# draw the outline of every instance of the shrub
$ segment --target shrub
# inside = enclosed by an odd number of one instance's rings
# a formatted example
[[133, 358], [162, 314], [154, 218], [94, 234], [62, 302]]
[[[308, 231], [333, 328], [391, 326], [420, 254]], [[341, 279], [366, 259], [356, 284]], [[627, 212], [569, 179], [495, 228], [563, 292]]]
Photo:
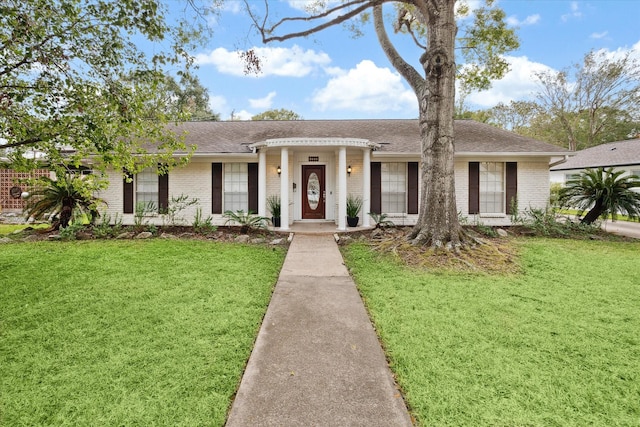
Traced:
[[93, 230], [96, 237], [114, 237], [121, 233], [123, 229], [122, 219], [117, 212], [112, 225], [111, 216], [105, 212], [102, 215], [102, 220], [99, 224], [94, 226]]
[[376, 224], [375, 223], [375, 228], [391, 227], [395, 227], [395, 225], [392, 221], [387, 219], [387, 214], [383, 213], [379, 213], [369, 212], [368, 215], [373, 219]]
[[134, 226], [137, 231], [142, 231], [145, 227], [149, 225], [148, 217], [153, 216], [157, 213], [157, 206], [152, 202], [145, 203], [143, 202], [137, 202], [134, 215]]
[[233, 211], [227, 210], [223, 215], [226, 219], [225, 225], [231, 222], [235, 223], [241, 226], [240, 232], [245, 234], [252, 230], [257, 229], [263, 229], [267, 227], [268, 218], [256, 215], [252, 212], [248, 212], [246, 213], [242, 210]]
[[566, 237], [578, 235], [586, 235], [595, 233], [600, 231], [598, 224], [587, 224], [575, 221], [565, 217], [558, 217], [556, 210], [552, 208], [548, 207], [544, 209], [537, 209], [531, 208], [526, 210], [526, 217], [521, 221], [522, 225], [532, 230], [535, 234], [550, 237]]
[[164, 213], [162, 214], [163, 224], [167, 221], [172, 226], [181, 225], [185, 222], [184, 218], [179, 215], [182, 211], [191, 206], [198, 204], [198, 198], [191, 199], [186, 195], [182, 194], [176, 197], [172, 196]]
[[194, 231], [198, 233], [204, 233], [213, 232], [217, 230], [217, 226], [213, 225], [211, 215], [204, 219], [202, 217], [202, 208], [198, 207], [194, 218], [193, 227]]
[[83, 222], [76, 217], [74, 221], [66, 227], [60, 227], [59, 232], [60, 238], [64, 240], [75, 240], [77, 236], [78, 232], [82, 231], [84, 228]]

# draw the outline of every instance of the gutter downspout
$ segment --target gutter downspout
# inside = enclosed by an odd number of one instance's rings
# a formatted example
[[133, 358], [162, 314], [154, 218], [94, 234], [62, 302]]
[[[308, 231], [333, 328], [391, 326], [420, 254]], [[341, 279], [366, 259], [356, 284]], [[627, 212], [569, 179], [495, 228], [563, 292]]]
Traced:
[[549, 167], [550, 169], [556, 166], [564, 163], [568, 161], [569, 155], [564, 155], [564, 158], [560, 160], [550, 164]]

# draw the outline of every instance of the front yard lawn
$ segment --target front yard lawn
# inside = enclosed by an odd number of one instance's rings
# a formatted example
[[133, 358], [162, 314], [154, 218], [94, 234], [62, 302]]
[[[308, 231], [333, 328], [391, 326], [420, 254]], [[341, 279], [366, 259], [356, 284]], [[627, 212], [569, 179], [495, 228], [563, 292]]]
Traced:
[[246, 364], [285, 255], [283, 248], [221, 244], [203, 241], [154, 239], [147, 241], [96, 241], [5, 244], [0, 246], [0, 425], [128, 425], [204, 425], [221, 426]]
[[345, 259], [355, 278], [411, 410], [421, 426], [455, 426], [638, 426], [640, 422], [640, 243], [538, 239], [518, 240], [521, 274], [500, 275], [418, 271], [404, 267], [387, 257], [380, 257], [364, 244], [349, 245], [344, 250]]

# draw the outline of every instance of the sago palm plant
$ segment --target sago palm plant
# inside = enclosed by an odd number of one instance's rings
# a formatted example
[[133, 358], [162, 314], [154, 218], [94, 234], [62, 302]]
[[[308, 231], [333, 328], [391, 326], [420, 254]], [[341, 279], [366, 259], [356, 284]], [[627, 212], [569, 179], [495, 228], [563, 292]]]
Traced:
[[573, 179], [567, 181], [566, 186], [560, 190], [559, 201], [562, 206], [575, 208], [579, 210], [579, 214], [588, 211], [580, 222], [590, 224], [600, 217], [605, 217], [609, 215], [614, 219], [620, 214], [633, 218], [640, 218], [640, 192], [634, 191], [633, 188], [640, 188], [640, 177], [633, 175], [622, 176], [626, 173], [621, 170], [615, 171], [611, 168], [588, 169]]
[[227, 209], [223, 216], [227, 219], [225, 225], [230, 223], [239, 225], [241, 234], [245, 234], [254, 229], [262, 229], [266, 228], [268, 218], [256, 215], [250, 211], [246, 213], [242, 210], [232, 211]]
[[88, 177], [82, 178], [69, 174], [65, 174], [53, 179], [46, 177], [40, 178], [30, 193], [25, 209], [27, 215], [36, 219], [42, 219], [46, 213], [51, 217], [58, 216], [60, 221], [54, 224], [54, 229], [67, 227], [75, 211], [87, 215], [92, 224], [98, 216], [98, 205], [107, 203], [93, 195], [92, 179]]

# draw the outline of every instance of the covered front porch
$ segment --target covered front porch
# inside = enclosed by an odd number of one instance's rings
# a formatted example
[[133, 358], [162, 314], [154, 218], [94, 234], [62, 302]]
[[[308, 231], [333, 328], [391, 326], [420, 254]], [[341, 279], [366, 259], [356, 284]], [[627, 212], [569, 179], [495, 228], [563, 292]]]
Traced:
[[365, 226], [361, 224], [356, 227], [348, 227], [344, 230], [338, 230], [335, 221], [326, 220], [324, 221], [312, 221], [306, 220], [304, 221], [295, 221], [289, 225], [288, 229], [284, 230], [280, 227], [274, 227], [270, 226], [268, 230], [278, 233], [311, 234], [345, 234], [358, 232], [362, 231], [371, 230], [376, 226], [374, 225]]
[[329, 227], [342, 232], [347, 231], [347, 196], [362, 197], [363, 205], [359, 215], [360, 219], [359, 227], [370, 228], [370, 219], [367, 214], [371, 209], [371, 154], [379, 145], [363, 139], [343, 138], [286, 138], [284, 139], [268, 139], [263, 142], [252, 144], [251, 148], [258, 153], [258, 216], [270, 216], [267, 205], [267, 198], [272, 195], [279, 195], [281, 204], [281, 224], [280, 231], [288, 231], [295, 227], [299, 229], [323, 229]]

